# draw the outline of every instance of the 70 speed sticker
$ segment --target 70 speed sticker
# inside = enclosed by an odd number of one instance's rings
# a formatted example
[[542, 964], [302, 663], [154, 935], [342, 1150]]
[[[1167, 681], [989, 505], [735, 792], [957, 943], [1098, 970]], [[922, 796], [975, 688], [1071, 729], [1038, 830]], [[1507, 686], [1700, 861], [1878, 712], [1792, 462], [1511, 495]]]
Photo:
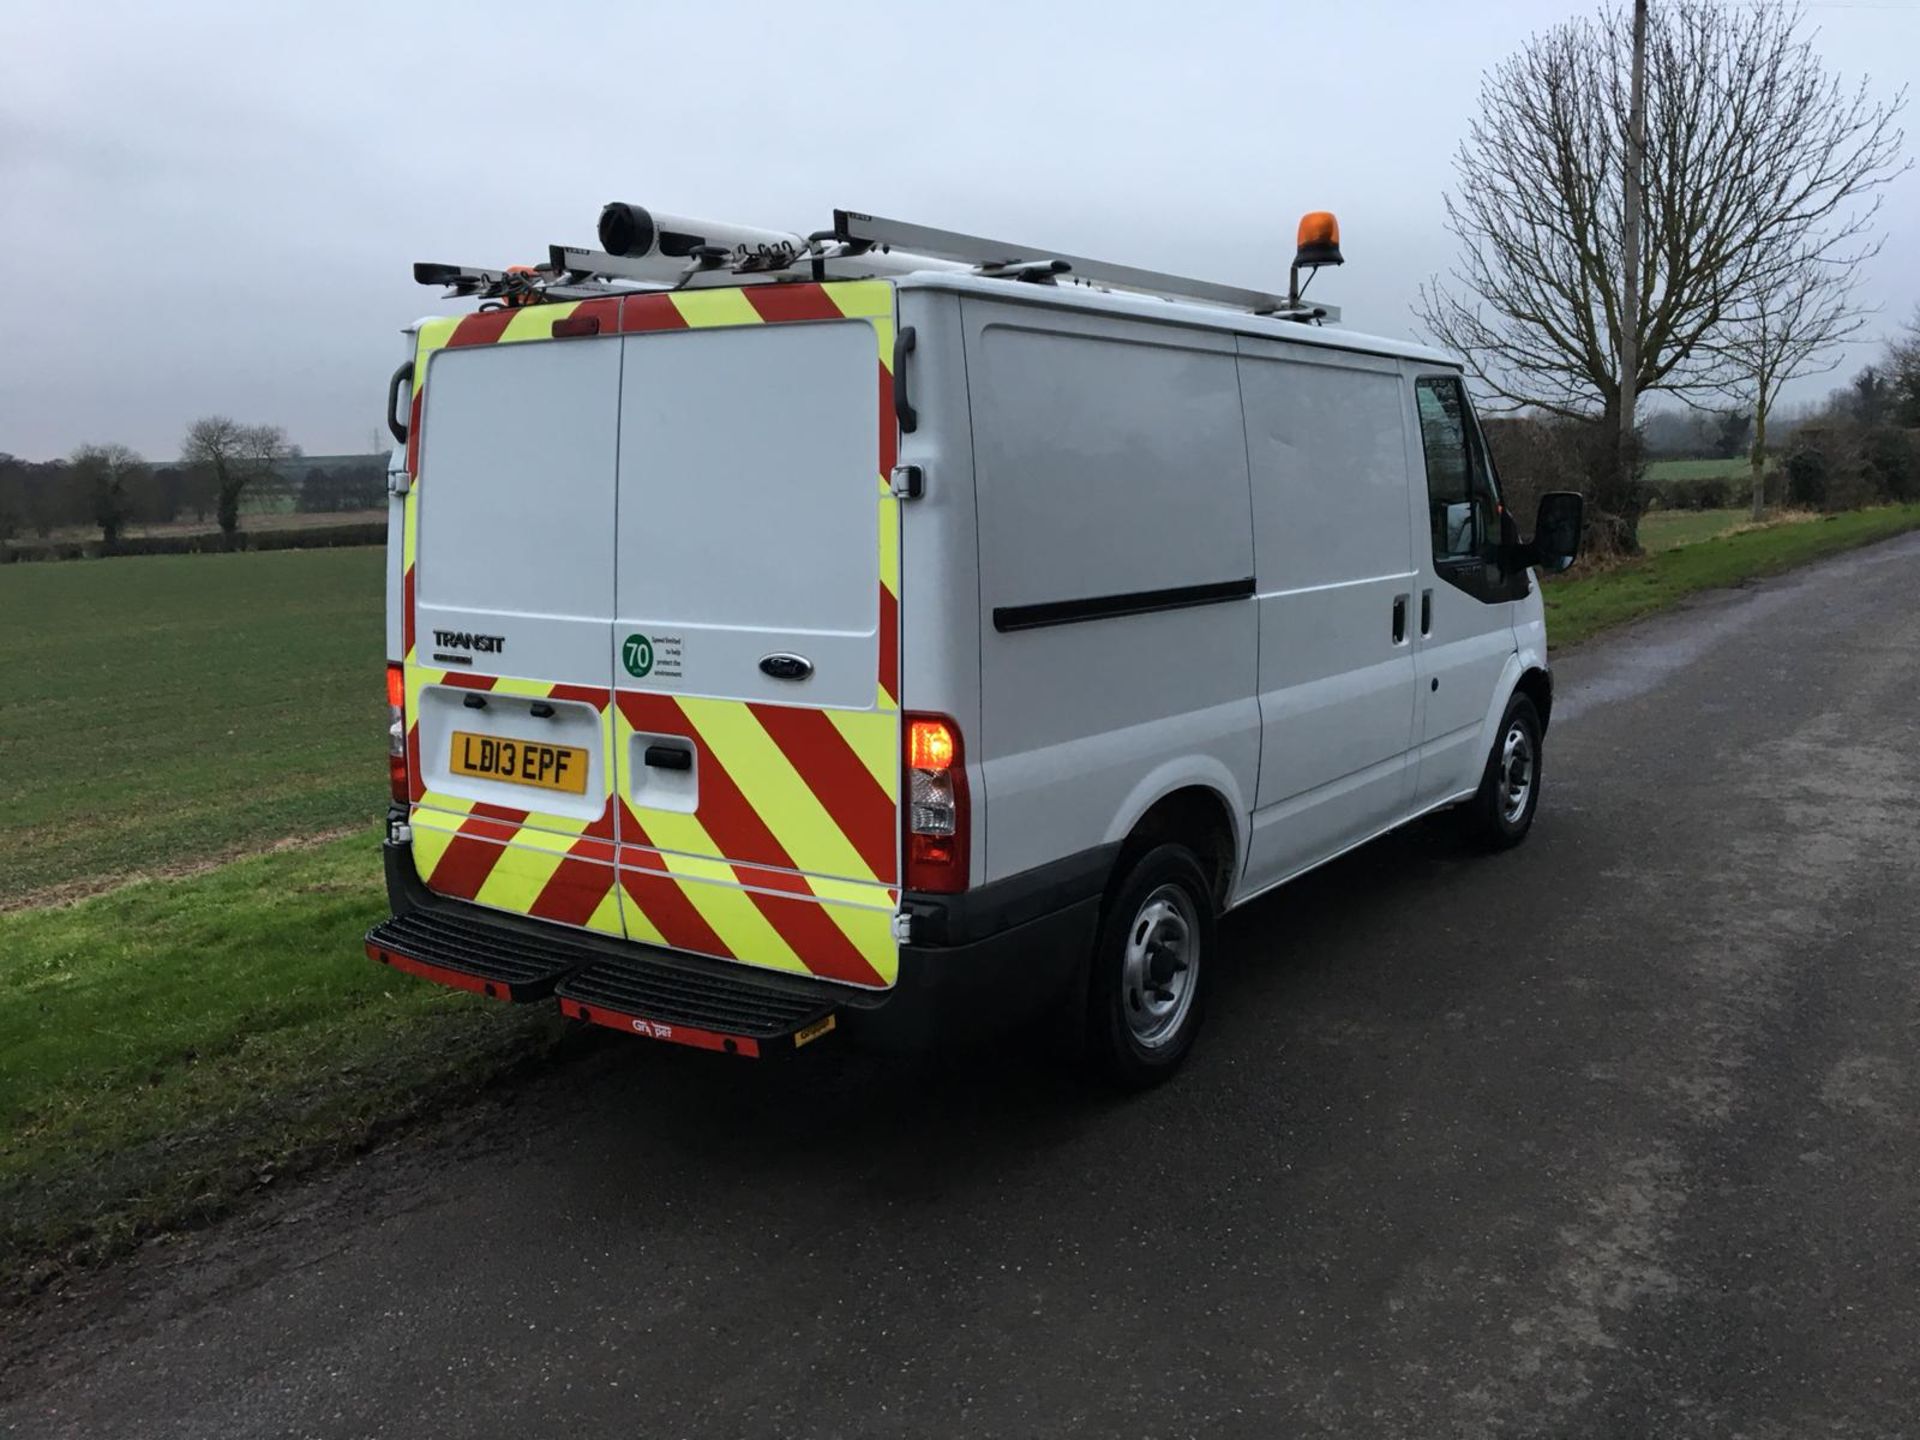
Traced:
[[637, 632], [628, 635], [621, 645], [621, 663], [629, 675], [638, 679], [654, 675], [666, 678], [678, 678], [682, 673], [682, 637], [663, 635], [651, 636]]

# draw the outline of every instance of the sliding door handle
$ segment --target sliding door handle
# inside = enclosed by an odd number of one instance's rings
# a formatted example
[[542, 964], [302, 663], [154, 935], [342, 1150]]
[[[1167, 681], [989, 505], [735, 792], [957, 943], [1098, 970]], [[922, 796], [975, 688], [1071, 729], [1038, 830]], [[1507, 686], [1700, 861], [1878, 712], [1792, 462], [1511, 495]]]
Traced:
[[1392, 604], [1392, 644], [1398, 645], [1405, 643], [1407, 636], [1407, 610], [1409, 597], [1405, 594], [1394, 596]]

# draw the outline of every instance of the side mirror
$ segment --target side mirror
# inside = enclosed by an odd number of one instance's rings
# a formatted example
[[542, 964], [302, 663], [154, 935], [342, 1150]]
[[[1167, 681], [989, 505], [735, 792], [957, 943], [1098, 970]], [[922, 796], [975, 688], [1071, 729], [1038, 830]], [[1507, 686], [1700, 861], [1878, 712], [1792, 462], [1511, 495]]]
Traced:
[[1579, 553], [1584, 522], [1584, 498], [1576, 492], [1550, 492], [1540, 496], [1533, 539], [1527, 548], [1529, 561], [1549, 573], [1559, 573], [1569, 568]]

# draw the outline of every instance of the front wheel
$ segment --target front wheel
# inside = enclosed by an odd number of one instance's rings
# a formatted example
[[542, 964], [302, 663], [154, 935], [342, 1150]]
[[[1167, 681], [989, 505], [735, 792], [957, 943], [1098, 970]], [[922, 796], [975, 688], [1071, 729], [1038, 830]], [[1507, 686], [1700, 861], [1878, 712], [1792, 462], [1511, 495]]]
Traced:
[[1460, 809], [1463, 827], [1469, 840], [1493, 851], [1517, 846], [1527, 835], [1537, 810], [1541, 789], [1541, 728], [1538, 713], [1530, 697], [1517, 693], [1510, 702], [1498, 728], [1478, 793]]
[[1109, 1078], [1126, 1088], [1142, 1089], [1170, 1077], [1192, 1047], [1202, 1016], [1206, 982], [1214, 951], [1214, 914], [1211, 890], [1197, 856], [1183, 844], [1157, 845], [1134, 862], [1108, 903], [1091, 963], [1088, 1024], [1090, 1055]]

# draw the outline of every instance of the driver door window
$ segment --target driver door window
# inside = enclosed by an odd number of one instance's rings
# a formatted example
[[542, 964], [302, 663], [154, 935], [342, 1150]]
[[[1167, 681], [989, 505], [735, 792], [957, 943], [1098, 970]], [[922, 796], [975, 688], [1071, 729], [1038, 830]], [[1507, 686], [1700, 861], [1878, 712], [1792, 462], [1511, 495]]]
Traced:
[[1436, 574], [1485, 602], [1518, 598], [1525, 593], [1524, 569], [1507, 577], [1500, 568], [1501, 546], [1505, 538], [1502, 510], [1483, 439], [1473, 417], [1462, 380], [1455, 376], [1420, 378], [1415, 385], [1428, 488], [1428, 526]]

